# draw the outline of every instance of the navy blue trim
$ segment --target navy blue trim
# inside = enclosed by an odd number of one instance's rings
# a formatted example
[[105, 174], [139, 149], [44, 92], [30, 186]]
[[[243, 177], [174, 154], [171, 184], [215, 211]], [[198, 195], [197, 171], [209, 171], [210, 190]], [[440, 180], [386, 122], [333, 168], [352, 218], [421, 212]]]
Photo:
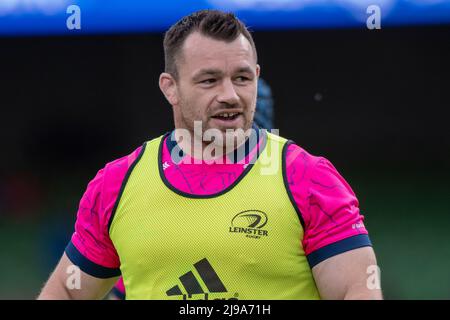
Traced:
[[120, 200], [124, 191], [124, 190], [132, 171], [141, 158], [145, 151], [147, 143], [144, 143], [140, 152], [136, 159], [134, 161], [130, 166], [128, 169], [126, 174], [122, 182], [120, 190], [116, 200], [110, 217], [108, 223], [108, 233], [110, 230], [110, 228], [117, 209]]
[[257, 145], [256, 160], [251, 159], [250, 163], [248, 165], [240, 175], [230, 186], [223, 190], [217, 193], [205, 195], [192, 194], [179, 190], [172, 185], [165, 176], [163, 168], [162, 156], [164, 143], [164, 139], [170, 135], [170, 132], [164, 135], [160, 143], [158, 154], [158, 165], [160, 177], [165, 185], [171, 190], [175, 193], [183, 197], [197, 199], [205, 199], [214, 198], [222, 195], [228, 192], [234, 188], [250, 171], [265, 148], [267, 144], [267, 130], [262, 130], [263, 134], [260, 138], [264, 139], [263, 143], [260, 148], [259, 143]]
[[[233, 160], [233, 163], [237, 163], [242, 160], [246, 158], [251, 152], [254, 148], [258, 146], [260, 142], [260, 131], [261, 130], [256, 124], [252, 124], [252, 129], [255, 130], [250, 133], [252, 134], [256, 134], [256, 139], [252, 139], [252, 137], [250, 137], [246, 140], [244, 144], [233, 150], [233, 152], [232, 157], [229, 153], [227, 156], [229, 159], [231, 156], [231, 160]], [[241, 150], [244, 149], [244, 153], [242, 157], [238, 158], [239, 155], [242, 154]], [[250, 142], [254, 142], [254, 144], [250, 146]]]
[[119, 300], [125, 300], [126, 298], [126, 297], [125, 293], [121, 292], [120, 290], [115, 287], [113, 287], [112, 291], [111, 289], [111, 294], [112, 294]]
[[[177, 143], [176, 141], [175, 134], [175, 130], [173, 130], [167, 137], [166, 141], [166, 145], [168, 149], [169, 154], [171, 155], [172, 161], [176, 164], [180, 163], [183, 158], [185, 155], [184, 151], [181, 148]], [[177, 152], [176, 154], [172, 153], [174, 148], [177, 148]], [[174, 157], [172, 157], [172, 156], [176, 156]]]
[[369, 246], [373, 246], [367, 234], [360, 234], [339, 241], [328, 245], [317, 250], [309, 254], [307, 258], [311, 268], [312, 268], [319, 263], [333, 256], [352, 250], [362, 247]]
[[290, 189], [287, 177], [286, 155], [289, 145], [294, 144], [294, 142], [290, 140], [288, 140], [283, 147], [282, 156], [282, 172], [284, 184], [289, 198], [299, 218], [299, 219], [304, 231], [305, 231], [305, 224], [302, 213], [298, 207]]
[[81, 254], [71, 241], [70, 241], [65, 250], [67, 256], [73, 264], [77, 265], [82, 271], [94, 277], [103, 279], [117, 277], [121, 275], [120, 268], [108, 268], [97, 264], [91, 261]]

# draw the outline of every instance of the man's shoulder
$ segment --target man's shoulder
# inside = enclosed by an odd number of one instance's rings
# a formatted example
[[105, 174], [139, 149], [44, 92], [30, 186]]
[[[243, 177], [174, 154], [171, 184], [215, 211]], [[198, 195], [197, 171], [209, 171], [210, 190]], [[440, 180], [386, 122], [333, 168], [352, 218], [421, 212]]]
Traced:
[[125, 179], [130, 169], [144, 149], [144, 147], [140, 146], [130, 153], [124, 156], [107, 163], [103, 168], [98, 171], [96, 175], [89, 183], [80, 202], [78, 219], [80, 224], [88, 224], [92, 222], [84, 222], [93, 216], [85, 213], [93, 213], [100, 221], [102, 226], [106, 228], [107, 223], [109, 220], [114, 207], [119, 197]]
[[327, 160], [321, 156], [317, 156], [312, 154], [299, 145], [292, 141], [289, 141], [286, 147], [285, 153], [286, 169], [292, 169], [293, 167], [298, 168], [311, 168], [316, 166], [317, 164]]
[[126, 155], [107, 163], [101, 171], [103, 170], [103, 190], [107, 191], [111, 187], [121, 185], [123, 180], [132, 167], [139, 159], [143, 152], [145, 148], [145, 144], [144, 144], [134, 149], [135, 150], [130, 153]]
[[96, 176], [89, 182], [88, 186], [83, 198], [87, 198], [92, 199], [100, 197], [101, 198], [102, 208], [106, 208], [109, 205], [114, 202], [118, 195], [125, 178], [133, 165], [139, 158], [145, 148], [145, 144], [134, 149], [134, 151], [126, 155], [109, 162], [97, 172]]
[[289, 187], [292, 191], [303, 193], [306, 196], [313, 194], [322, 194], [327, 193], [329, 198], [331, 197], [343, 199], [353, 199], [355, 196], [350, 186], [347, 182], [335, 167], [327, 158], [320, 156], [316, 156], [311, 154], [301, 147], [293, 143], [289, 145], [286, 154], [286, 174]]
[[104, 167], [105, 174], [119, 174], [124, 171], [127, 171], [139, 157], [145, 147], [145, 144], [136, 148], [130, 153], [119, 158], [117, 158], [107, 163]]
[[286, 147], [284, 162], [285, 160], [285, 168], [288, 185], [291, 189], [297, 187], [302, 187], [301, 189], [307, 192], [312, 185], [313, 188], [317, 187], [317, 181], [327, 181], [327, 182], [339, 180], [343, 183], [346, 184], [345, 180], [341, 177], [339, 173], [332, 163], [326, 157], [311, 154], [302, 147], [292, 142]]

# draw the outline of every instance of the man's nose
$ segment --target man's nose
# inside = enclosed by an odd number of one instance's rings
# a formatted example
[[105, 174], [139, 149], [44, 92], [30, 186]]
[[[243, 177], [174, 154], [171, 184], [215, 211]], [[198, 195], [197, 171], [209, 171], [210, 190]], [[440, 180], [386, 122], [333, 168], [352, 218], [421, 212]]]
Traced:
[[239, 97], [231, 80], [229, 79], [227, 79], [223, 80], [217, 99], [219, 103], [226, 103], [232, 105], [236, 105], [239, 101]]

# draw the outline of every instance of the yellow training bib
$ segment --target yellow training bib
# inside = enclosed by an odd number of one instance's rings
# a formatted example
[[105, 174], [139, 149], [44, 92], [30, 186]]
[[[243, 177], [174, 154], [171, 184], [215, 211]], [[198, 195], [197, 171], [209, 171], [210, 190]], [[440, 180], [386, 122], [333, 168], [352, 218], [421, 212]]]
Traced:
[[[289, 197], [283, 174], [285, 170], [284, 160], [287, 141], [283, 138], [267, 133], [265, 146], [254, 165], [249, 165], [235, 183], [223, 192], [212, 196], [191, 196], [175, 191], [164, 182], [161, 160], [163, 137], [147, 142], [141, 156], [129, 175], [121, 195], [110, 226], [110, 236], [120, 258], [127, 299], [318, 299], [319, 295], [302, 246], [303, 229], [296, 211]], [[276, 170], [269, 174], [263, 170], [268, 161]]]

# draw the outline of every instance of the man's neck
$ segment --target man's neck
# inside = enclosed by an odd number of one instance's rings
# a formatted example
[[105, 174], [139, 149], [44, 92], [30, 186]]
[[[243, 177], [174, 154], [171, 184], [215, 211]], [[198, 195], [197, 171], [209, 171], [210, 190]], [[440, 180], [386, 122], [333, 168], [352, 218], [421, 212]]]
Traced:
[[210, 141], [205, 141], [201, 137], [197, 137], [191, 132], [190, 139], [185, 137], [186, 130], [179, 130], [175, 129], [168, 138], [167, 145], [170, 153], [176, 146], [175, 153], [179, 159], [187, 155], [194, 159], [210, 162], [220, 160], [234, 163], [242, 160], [258, 144], [260, 136], [258, 127], [254, 125], [243, 138], [235, 140], [231, 143], [227, 144], [226, 143], [217, 145]]

